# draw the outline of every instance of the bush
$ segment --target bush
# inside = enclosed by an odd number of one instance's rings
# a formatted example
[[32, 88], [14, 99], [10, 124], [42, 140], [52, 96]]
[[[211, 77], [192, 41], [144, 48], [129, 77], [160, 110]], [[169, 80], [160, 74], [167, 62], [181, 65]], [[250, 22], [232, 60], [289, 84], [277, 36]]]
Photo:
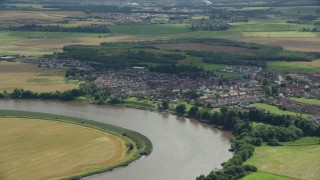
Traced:
[[268, 145], [273, 146], [280, 146], [280, 145], [277, 139], [269, 139], [267, 143]]

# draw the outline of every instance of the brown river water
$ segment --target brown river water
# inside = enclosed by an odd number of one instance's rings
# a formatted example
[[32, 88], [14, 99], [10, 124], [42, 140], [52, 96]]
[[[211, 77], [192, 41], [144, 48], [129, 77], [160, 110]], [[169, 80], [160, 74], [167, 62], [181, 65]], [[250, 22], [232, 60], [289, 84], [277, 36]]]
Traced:
[[150, 155], [135, 162], [124, 168], [118, 169], [114, 171], [88, 177], [85, 179], [100, 180], [193, 180], [198, 176], [202, 174], [207, 174], [212, 170], [216, 168], [221, 168], [221, 163], [227, 161], [233, 154], [229, 152], [231, 132], [224, 132], [202, 123], [185, 118], [179, 118], [173, 115], [166, 115], [155, 112], [146, 111], [127, 108], [121, 108], [109, 106], [101, 106], [84, 103], [70, 102], [47, 101], [27, 100], [0, 100], [0, 109], [28, 111], [48, 113], [83, 118], [101, 122], [118, 126], [139, 132], [149, 138], [153, 144], [153, 150]]

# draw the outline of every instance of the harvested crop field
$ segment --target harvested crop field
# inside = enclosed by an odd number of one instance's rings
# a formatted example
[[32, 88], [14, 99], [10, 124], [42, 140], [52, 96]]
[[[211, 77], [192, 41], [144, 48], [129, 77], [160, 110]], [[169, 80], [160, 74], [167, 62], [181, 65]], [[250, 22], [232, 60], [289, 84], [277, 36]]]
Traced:
[[[12, 41], [0, 41], [0, 53], [5, 54], [9, 54], [32, 55], [37, 55], [50, 54], [54, 52], [61, 51], [64, 46], [72, 44], [80, 44], [93, 45], [97, 45], [103, 42], [109, 42], [132, 41], [137, 41], [141, 39], [140, 37], [136, 36], [125, 36], [127, 35], [119, 36], [110, 36], [98, 38], [98, 34], [92, 34], [91, 32], [91, 37], [68, 38], [59, 38], [37, 39], [32, 39], [24, 40], [24, 39]], [[152, 40], [152, 38], [145, 38], [143, 39]], [[67, 37], [69, 33], [65, 33]], [[92, 37], [95, 35], [97, 38]]]
[[57, 179], [85, 173], [101, 168], [109, 167], [123, 160], [126, 156], [127, 149], [125, 144], [125, 140], [116, 135], [102, 131], [78, 125], [61, 122], [35, 119], [21, 118], [0, 118], [0, 179], [8, 179], [12, 180], [17, 179]]
[[35, 64], [16, 63], [8, 62], [0, 62], [0, 91], [7, 91], [11, 92], [16, 88], [22, 88], [26, 90], [30, 90], [36, 92], [46, 92], [63, 91], [71, 89], [78, 88], [78, 85], [72, 84], [65, 84], [65, 75], [66, 69], [56, 69], [40, 68]]
[[73, 16], [84, 16], [86, 15], [82, 12], [78, 11], [0, 11], [0, 21], [17, 22], [21, 24], [21, 25], [26, 24], [30, 24], [38, 22], [43, 23], [51, 23], [56, 22], [63, 19], [63, 18]]
[[213, 51], [226, 52], [239, 53], [243, 54], [244, 53], [246, 54], [254, 52], [254, 51], [246, 48], [227, 46], [217, 46], [200, 43], [182, 43], [180, 44], [160, 44], [154, 45], [155, 47], [165, 49], [171, 49], [186, 50], [190, 50], [209, 51]]
[[230, 39], [247, 42], [258, 43], [265, 44], [269, 44], [281, 46], [286, 49], [289, 50], [299, 51], [308, 52], [320, 52], [320, 38], [266, 38], [248, 37], [241, 37], [237, 38], [228, 38]]

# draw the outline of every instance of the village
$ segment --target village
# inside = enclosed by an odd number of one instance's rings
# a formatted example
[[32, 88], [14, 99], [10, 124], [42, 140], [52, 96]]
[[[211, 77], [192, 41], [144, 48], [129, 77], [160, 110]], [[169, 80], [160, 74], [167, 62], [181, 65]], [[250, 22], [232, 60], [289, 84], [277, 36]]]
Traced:
[[[263, 68], [252, 66], [226, 66], [220, 72], [241, 73], [244, 75], [230, 80], [222, 77], [196, 78], [192, 78], [185, 76], [180, 76], [173, 74], [168, 74], [152, 72], [146, 67], [130, 67], [123, 69], [96, 69], [91, 64], [72, 59], [59, 60], [59, 59], [38, 58], [30, 57], [17, 58], [6, 56], [0, 58], [3, 61], [21, 62], [37, 64], [41, 68], [69, 68], [74, 69], [79, 72], [65, 78], [70, 79], [75, 79], [83, 83], [89, 81], [83, 75], [91, 75], [95, 85], [100, 88], [113, 95], [125, 95], [128, 97], [133, 97], [143, 99], [147, 99], [155, 103], [160, 103], [165, 100], [173, 104], [177, 104], [184, 102], [195, 105], [196, 104], [214, 108], [225, 106], [240, 106], [246, 109], [255, 109], [257, 108], [249, 105], [253, 103], [263, 103], [278, 107], [284, 110], [312, 115], [315, 120], [320, 121], [320, 105], [303, 103], [292, 100], [291, 97], [300, 97], [314, 99], [320, 98], [320, 74], [297, 74], [291, 73], [269, 72], [264, 75]], [[266, 87], [263, 86], [263, 80], [264, 76], [271, 80], [276, 88], [276, 94], [271, 96], [266, 94]], [[79, 73], [80, 71], [86, 73]]]

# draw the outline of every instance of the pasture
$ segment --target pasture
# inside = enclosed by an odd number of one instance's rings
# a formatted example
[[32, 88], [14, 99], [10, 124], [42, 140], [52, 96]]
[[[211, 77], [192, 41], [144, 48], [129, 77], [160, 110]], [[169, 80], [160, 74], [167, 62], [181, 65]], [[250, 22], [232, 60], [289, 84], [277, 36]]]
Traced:
[[307, 145], [303, 146], [280, 146], [276, 147], [266, 146], [256, 147], [253, 156], [244, 163], [253, 165], [257, 167], [259, 171], [292, 178], [296, 179], [307, 180], [312, 180], [320, 178], [320, 145]]
[[127, 154], [126, 141], [117, 135], [79, 125], [72, 124], [54, 121], [49, 121], [36, 119], [20, 118], [0, 118], [0, 166], [1, 168], [0, 179], [60, 179], [66, 177], [83, 174], [97, 170], [97, 169], [109, 167], [124, 160]]
[[0, 91], [6, 91], [10, 92], [17, 88], [22, 88], [26, 90], [30, 90], [36, 92], [46, 92], [63, 91], [71, 89], [78, 88], [78, 85], [74, 84], [67, 84], [65, 81], [65, 75], [66, 69], [56, 69], [40, 68], [35, 64], [16, 63], [8, 62], [0, 62]]

